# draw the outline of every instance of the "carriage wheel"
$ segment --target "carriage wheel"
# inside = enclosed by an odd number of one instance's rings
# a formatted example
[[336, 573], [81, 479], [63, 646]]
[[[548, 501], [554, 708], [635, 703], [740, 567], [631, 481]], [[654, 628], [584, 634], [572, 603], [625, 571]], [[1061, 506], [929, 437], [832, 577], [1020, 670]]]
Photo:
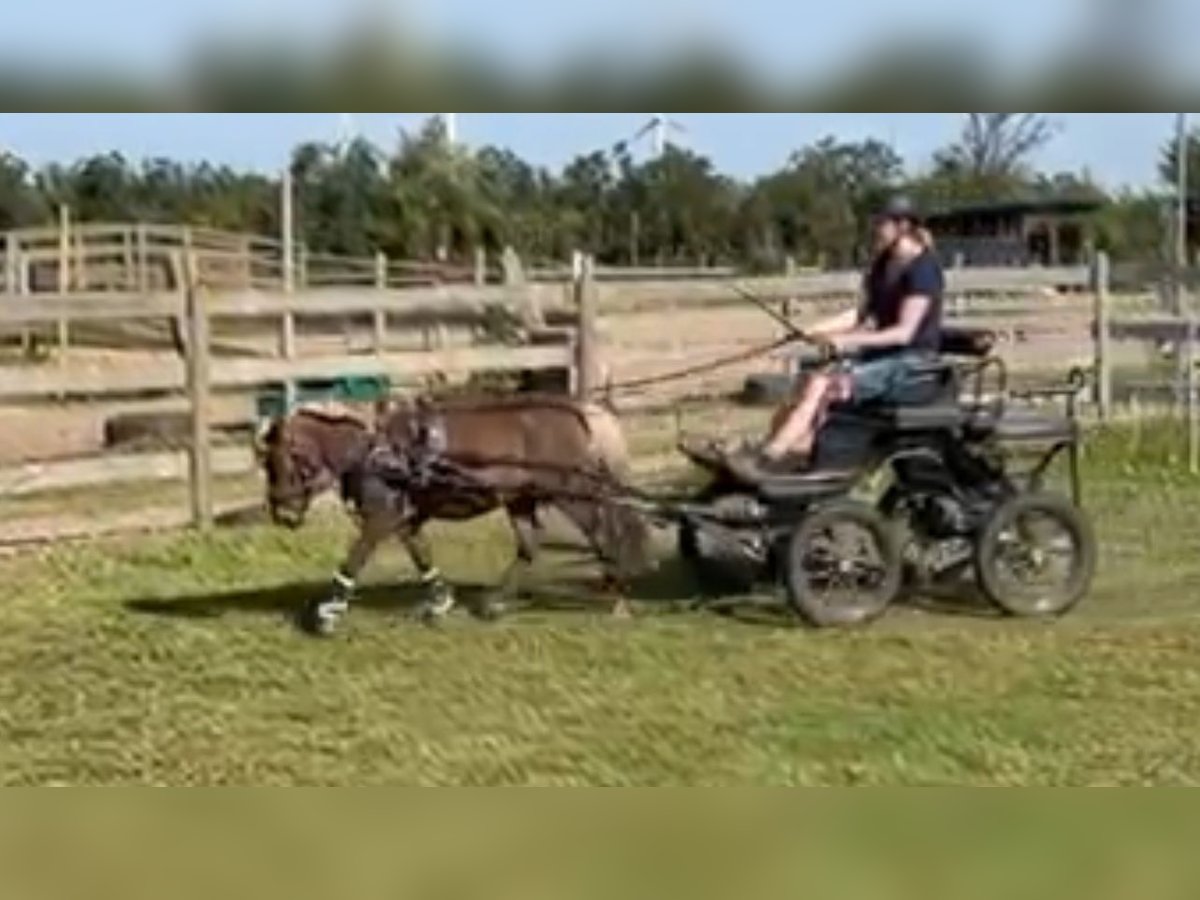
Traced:
[[990, 601], [1007, 614], [1019, 617], [1054, 617], [1068, 613], [1088, 593], [1095, 572], [1097, 553], [1096, 540], [1091, 526], [1085, 515], [1068, 499], [1051, 494], [1031, 493], [1017, 496], [1000, 507], [992, 517], [978, 543], [976, 550], [976, 574], [980, 588]]
[[892, 524], [873, 508], [865, 504], [846, 501], [818, 508], [804, 519], [791, 538], [786, 559], [786, 584], [789, 603], [810, 625], [823, 628], [864, 624], [880, 616], [899, 596], [902, 578], [901, 552]]

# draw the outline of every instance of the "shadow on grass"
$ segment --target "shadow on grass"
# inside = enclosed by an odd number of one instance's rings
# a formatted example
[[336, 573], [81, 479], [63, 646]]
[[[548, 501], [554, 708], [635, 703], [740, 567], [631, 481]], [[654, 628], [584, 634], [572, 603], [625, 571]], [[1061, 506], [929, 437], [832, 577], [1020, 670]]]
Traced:
[[[640, 616], [655, 617], [682, 614], [710, 615], [751, 627], [790, 629], [803, 624], [779, 591], [765, 585], [753, 595], [721, 596], [708, 593], [687, 564], [674, 558], [662, 561], [654, 570], [635, 580], [624, 597], [634, 603]], [[328, 581], [299, 583], [261, 589], [171, 598], [147, 598], [128, 601], [124, 607], [133, 614], [181, 619], [212, 620], [231, 614], [255, 614], [293, 617], [314, 599], [322, 597], [329, 589]], [[535, 572], [518, 598], [509, 598], [510, 614], [607, 614], [618, 596], [603, 589], [589, 559], [562, 561], [550, 572]], [[980, 596], [969, 579], [958, 579], [936, 586], [926, 586], [899, 599], [897, 606], [922, 614], [987, 619], [998, 615]], [[405, 615], [414, 612], [425, 598], [424, 588], [415, 583], [364, 585], [354, 599], [354, 609]], [[495, 584], [454, 583], [454, 588], [462, 609], [472, 609], [495, 592]]]

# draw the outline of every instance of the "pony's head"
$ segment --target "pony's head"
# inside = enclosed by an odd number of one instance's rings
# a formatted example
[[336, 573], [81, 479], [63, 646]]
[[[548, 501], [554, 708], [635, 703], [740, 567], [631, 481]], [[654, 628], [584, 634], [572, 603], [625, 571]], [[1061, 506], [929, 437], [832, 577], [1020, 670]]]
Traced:
[[302, 410], [293, 414], [271, 420], [261, 431], [256, 442], [256, 452], [265, 476], [268, 508], [273, 522], [290, 528], [298, 528], [303, 524], [313, 500], [323, 492], [336, 486], [357, 440], [365, 431], [363, 424], [346, 419], [336, 420]]

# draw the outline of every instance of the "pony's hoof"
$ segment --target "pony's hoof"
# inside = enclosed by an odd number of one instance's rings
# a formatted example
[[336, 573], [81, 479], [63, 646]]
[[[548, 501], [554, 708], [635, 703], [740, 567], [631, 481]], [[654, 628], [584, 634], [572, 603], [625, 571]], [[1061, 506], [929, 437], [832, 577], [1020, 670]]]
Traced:
[[420, 623], [430, 627], [435, 627], [445, 622], [455, 605], [453, 600], [441, 599], [423, 604], [416, 613], [416, 618]]
[[476, 619], [485, 622], [496, 622], [503, 618], [508, 612], [508, 607], [504, 602], [497, 600], [485, 600], [480, 602], [473, 607], [473, 614]]
[[621, 621], [631, 621], [634, 617], [634, 613], [632, 608], [628, 601], [624, 600], [619, 600], [613, 606], [611, 612], [611, 616], [614, 620]]
[[344, 612], [344, 608], [335, 608], [335, 604], [322, 603], [308, 606], [300, 614], [298, 618], [298, 624], [301, 630], [309, 636], [323, 638], [330, 637], [336, 632], [342, 616]]

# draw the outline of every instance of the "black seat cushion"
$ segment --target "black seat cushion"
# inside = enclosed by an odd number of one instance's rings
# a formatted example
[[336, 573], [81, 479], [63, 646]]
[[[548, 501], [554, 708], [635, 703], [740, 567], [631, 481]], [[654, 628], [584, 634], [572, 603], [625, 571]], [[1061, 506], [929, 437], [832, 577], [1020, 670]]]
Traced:
[[956, 430], [968, 422], [969, 413], [962, 405], [956, 402], [950, 403], [943, 402], [924, 406], [908, 406], [896, 407], [892, 412], [892, 423], [898, 432], [918, 432], [948, 430]]

